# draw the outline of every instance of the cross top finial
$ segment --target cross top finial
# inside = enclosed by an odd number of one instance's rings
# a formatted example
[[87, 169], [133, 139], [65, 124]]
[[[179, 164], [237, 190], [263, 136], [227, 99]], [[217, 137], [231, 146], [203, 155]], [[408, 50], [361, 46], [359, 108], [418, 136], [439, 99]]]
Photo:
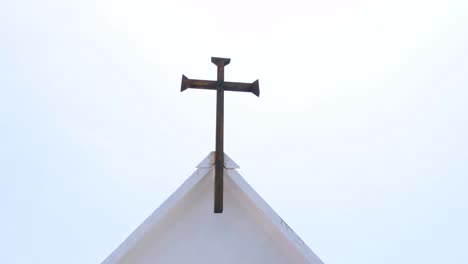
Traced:
[[189, 88], [215, 90], [217, 91], [216, 116], [216, 140], [215, 163], [215, 175], [214, 198], [214, 213], [222, 213], [223, 209], [223, 188], [224, 144], [223, 140], [224, 134], [224, 91], [251, 92], [257, 96], [260, 94], [259, 85], [259, 81], [257, 80], [252, 83], [224, 82], [224, 67], [230, 63], [230, 59], [226, 58], [212, 57], [211, 60], [217, 67], [217, 80], [215, 81], [190, 79], [183, 75], [182, 74], [181, 92]]
[[213, 62], [215, 65], [219, 65], [221, 63], [225, 66], [227, 66], [230, 62], [230, 58], [225, 58], [215, 57], [211, 57], [212, 64]]

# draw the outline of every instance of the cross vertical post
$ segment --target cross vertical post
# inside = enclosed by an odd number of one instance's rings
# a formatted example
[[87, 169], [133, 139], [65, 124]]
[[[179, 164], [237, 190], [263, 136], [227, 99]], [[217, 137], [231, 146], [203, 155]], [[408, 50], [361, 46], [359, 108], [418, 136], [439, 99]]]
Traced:
[[214, 213], [223, 213], [223, 186], [224, 164], [224, 91], [251, 92], [257, 96], [259, 96], [259, 84], [258, 80], [252, 83], [224, 82], [224, 67], [230, 63], [230, 58], [224, 58], [212, 57], [211, 60], [217, 67], [217, 81], [213, 81], [189, 79], [186, 76], [182, 75], [181, 92], [189, 88], [200, 89], [216, 90], [217, 95], [216, 98], [216, 132], [215, 155], [215, 172], [214, 195]]
[[216, 58], [212, 58], [212, 62], [217, 65], [217, 85], [216, 92], [217, 90], [216, 115], [216, 133], [215, 156], [215, 177], [214, 200], [214, 213], [222, 213], [223, 209], [223, 186], [224, 164], [224, 96], [224, 91], [223, 87], [224, 83], [224, 66], [228, 64], [230, 60]]

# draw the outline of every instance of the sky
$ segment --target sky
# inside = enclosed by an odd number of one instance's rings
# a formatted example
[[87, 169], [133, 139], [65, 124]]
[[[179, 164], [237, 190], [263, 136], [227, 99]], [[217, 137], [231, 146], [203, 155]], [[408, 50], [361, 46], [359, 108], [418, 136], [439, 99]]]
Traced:
[[216, 79], [216, 66], [209, 61], [212, 56], [232, 58], [225, 70], [225, 81], [251, 82], [259, 78], [261, 97], [245, 93], [225, 93], [225, 152], [241, 167], [240, 172], [251, 185], [326, 264], [468, 263], [468, 2], [463, 0], [431, 1], [407, 0], [239, 1], [60, 0], [1, 0], [0, 5], [0, 246], [0, 263], [54, 263], [100, 263], [195, 170], [195, 166], [214, 148], [215, 128], [215, 92], [189, 89], [180, 94], [181, 74], [197, 79]]

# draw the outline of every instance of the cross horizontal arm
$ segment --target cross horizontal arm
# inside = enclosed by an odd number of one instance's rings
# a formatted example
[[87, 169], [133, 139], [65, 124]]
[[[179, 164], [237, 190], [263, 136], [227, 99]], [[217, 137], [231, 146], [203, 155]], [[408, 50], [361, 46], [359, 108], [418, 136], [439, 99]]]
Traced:
[[225, 82], [223, 88], [227, 91], [249, 92], [251, 92], [257, 96], [258, 97], [260, 92], [259, 89], [259, 81], [257, 80], [252, 83], [248, 83], [230, 82]]
[[[257, 96], [259, 96], [260, 91], [259, 90], [259, 84], [258, 79], [252, 83], [228, 82], [224, 82], [223, 86], [223, 90], [227, 91], [246, 92], [251, 92]], [[217, 90], [217, 81], [216, 81], [189, 79], [184, 75], [182, 77], [181, 92], [189, 88], [200, 89]]]

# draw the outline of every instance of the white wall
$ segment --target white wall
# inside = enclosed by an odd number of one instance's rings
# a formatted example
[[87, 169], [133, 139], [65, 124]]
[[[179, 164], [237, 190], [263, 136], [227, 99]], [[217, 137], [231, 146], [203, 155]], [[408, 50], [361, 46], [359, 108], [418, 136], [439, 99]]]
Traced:
[[220, 214], [213, 214], [213, 178], [211, 173], [195, 186], [191, 192], [186, 195], [178, 205], [170, 211], [154, 229], [149, 231], [141, 241], [118, 263], [125, 264], [174, 263], [300, 263], [309, 263], [279, 232], [253, 205], [239, 189], [229, 177], [225, 177], [224, 212]]

